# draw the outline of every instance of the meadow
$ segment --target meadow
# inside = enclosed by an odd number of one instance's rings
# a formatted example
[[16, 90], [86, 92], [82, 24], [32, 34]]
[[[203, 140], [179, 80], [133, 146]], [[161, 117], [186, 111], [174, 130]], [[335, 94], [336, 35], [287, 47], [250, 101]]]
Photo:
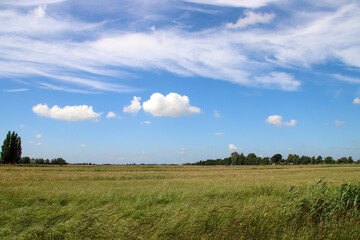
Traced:
[[360, 239], [360, 164], [346, 165], [269, 166], [130, 166], [15, 166], [4, 165], [0, 166], [0, 239]]

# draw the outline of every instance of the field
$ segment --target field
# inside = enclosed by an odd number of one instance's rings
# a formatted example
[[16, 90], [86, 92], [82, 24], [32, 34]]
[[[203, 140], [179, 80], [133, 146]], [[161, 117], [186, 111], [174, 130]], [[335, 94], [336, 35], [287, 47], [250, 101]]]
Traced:
[[284, 166], [4, 166], [0, 166], [0, 239], [360, 239], [360, 165], [348, 165]]

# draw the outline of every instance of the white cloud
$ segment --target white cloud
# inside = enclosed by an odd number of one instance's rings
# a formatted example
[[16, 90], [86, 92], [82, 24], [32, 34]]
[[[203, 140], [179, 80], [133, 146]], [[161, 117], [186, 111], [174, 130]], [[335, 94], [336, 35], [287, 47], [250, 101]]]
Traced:
[[183, 115], [188, 115], [197, 114], [201, 112], [201, 108], [190, 106], [189, 98], [186, 95], [182, 96], [176, 93], [170, 93], [166, 96], [159, 93], [155, 93], [151, 95], [149, 100], [143, 103], [143, 110], [150, 113], [154, 116], [161, 117], [167, 116], [172, 117], [177, 117]]
[[282, 72], [272, 72], [268, 75], [262, 76], [258, 76], [254, 77], [255, 81], [254, 84], [260, 86], [262, 86], [270, 88], [280, 88], [283, 90], [290, 91], [294, 91], [298, 89], [298, 88], [301, 84], [300, 82], [294, 79], [292, 75]]
[[217, 132], [213, 134], [216, 136], [221, 136], [225, 134], [222, 132]]
[[42, 143], [40, 142], [29, 141], [28, 143], [32, 145], [40, 146]]
[[21, 124], [20, 127], [23, 128], [26, 126], [23, 124]]
[[186, 2], [190, 2], [194, 3], [203, 4], [213, 5], [220, 6], [238, 7], [255, 8], [265, 6], [269, 4], [270, 3], [278, 1], [279, 0], [185, 0]]
[[244, 28], [250, 25], [252, 25], [260, 23], [269, 23], [275, 16], [275, 14], [271, 13], [267, 13], [255, 12], [247, 10], [244, 12], [245, 16], [246, 17], [242, 18], [240, 17], [235, 24], [233, 23], [227, 23], [226, 27], [229, 28], [235, 29], [238, 28]]
[[214, 117], [216, 118], [220, 118], [221, 116], [218, 110], [215, 110], [214, 113]]
[[4, 89], [3, 92], [10, 92], [8, 93], [13, 92], [21, 92], [28, 91], [28, 89], [24, 88], [20, 88], [22, 89]]
[[46, 12], [46, 5], [42, 6], [39, 6], [32, 11], [32, 13], [35, 17], [40, 18], [44, 17]]
[[346, 122], [345, 121], [335, 120], [335, 125], [338, 126], [344, 125]]
[[274, 125], [279, 127], [284, 126], [292, 127], [296, 125], [297, 124], [297, 120], [290, 120], [290, 122], [283, 122], [282, 119], [284, 117], [277, 115], [271, 115], [273, 116], [269, 116], [266, 120], [267, 123], [270, 124]]
[[36, 137], [37, 138], [39, 139], [42, 138], [42, 134], [37, 134]]
[[229, 150], [231, 151], [235, 151], [240, 150], [242, 149], [237, 147], [233, 144], [229, 144]]
[[[311, 3], [312, 11], [306, 12], [292, 7], [292, 2], [287, 2], [284, 10], [291, 8], [291, 13], [270, 28], [244, 29], [240, 32], [219, 27], [197, 31], [189, 31], [176, 27], [159, 28], [155, 31], [133, 32], [125, 29], [107, 30], [101, 24], [81, 23], [49, 11], [40, 5], [58, 1], [19, 1], [5, 0], [4, 8], [0, 9], [0, 22], [7, 22], [0, 25], [0, 76], [5, 77], [35, 79], [40, 75], [47, 82], [58, 81], [72, 86], [57, 88], [64, 91], [74, 90], [73, 85], [90, 90], [127, 92], [135, 90], [117, 83], [111, 83], [101, 80], [128, 74], [116, 69], [124, 69], [133, 72], [140, 69], [149, 71], [158, 70], [166, 71], [183, 76], [197, 76], [228, 81], [238, 84], [251, 87], [278, 88], [284, 90], [297, 90], [301, 83], [286, 73], [286, 69], [295, 69], [309, 68], [314, 64], [322, 64], [335, 60], [350, 66], [359, 67], [360, 39], [360, 4], [356, 1], [337, 3], [333, 1], [318, 1]], [[256, 8], [277, 2], [277, 0], [186, 0], [189, 2], [224, 6]], [[16, 10], [8, 5], [30, 6], [35, 7], [30, 11]], [[253, 16], [240, 19], [241, 26], [256, 22]], [[84, 33], [90, 30], [92, 38], [81, 42], [72, 39], [84, 38]], [[285, 69], [283, 74], [274, 73], [275, 69]]]
[[295, 148], [290, 148], [292, 147], [288, 148], [288, 151], [293, 151], [294, 149]]
[[181, 155], [185, 154], [186, 150], [185, 148], [181, 148], [179, 154], [183, 154]]
[[113, 112], [109, 111], [106, 116], [106, 118], [116, 118], [116, 114]]
[[151, 124], [151, 121], [144, 121], [140, 123], [143, 124], [147, 124], [147, 125]]
[[81, 144], [80, 147], [83, 148], [87, 147], [86, 144]]
[[141, 106], [141, 102], [140, 104], [141, 97], [137, 97], [135, 95], [132, 101], [131, 99], [131, 104], [126, 106], [124, 106], [123, 111], [123, 112], [127, 113], [131, 113], [135, 115], [136, 114], [140, 111], [142, 107]]
[[345, 81], [351, 83], [360, 83], [360, 78], [356, 78], [344, 76], [340, 74], [333, 74], [332, 76], [339, 80]]
[[45, 4], [58, 3], [66, 1], [67, 0], [15, 0], [17, 1], [9, 0], [2, 0], [2, 3], [5, 5], [23, 6], [35, 6], [41, 4]]
[[71, 121], [95, 120], [101, 116], [101, 113], [97, 113], [93, 111], [93, 107], [91, 106], [84, 105], [72, 106], [66, 106], [63, 108], [58, 107], [60, 106], [54, 105], [54, 106], [50, 108], [45, 104], [38, 104], [32, 108], [33, 112], [40, 116], [47, 117], [55, 119]]
[[356, 98], [353, 100], [353, 104], [360, 104], [360, 98]]

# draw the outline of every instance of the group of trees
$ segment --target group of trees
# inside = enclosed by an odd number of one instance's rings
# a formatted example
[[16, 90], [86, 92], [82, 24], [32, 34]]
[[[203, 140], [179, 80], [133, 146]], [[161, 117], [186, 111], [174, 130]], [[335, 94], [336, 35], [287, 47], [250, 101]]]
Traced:
[[68, 163], [62, 158], [55, 158], [51, 160], [47, 159], [45, 160], [41, 158], [31, 159], [29, 157], [25, 157], [21, 158], [22, 150], [21, 143], [21, 139], [18, 135], [17, 133], [13, 132], [12, 133], [9, 131], [5, 139], [1, 148], [1, 150], [0, 163], [7, 164], [18, 164], [16, 163], [22, 164], [31, 163], [44, 164], [63, 165], [67, 165]]
[[[203, 161], [196, 162], [194, 165], [267, 165], [274, 164], [276, 165], [281, 164], [292, 165], [292, 164], [296, 165], [319, 164], [339, 164], [346, 163], [350, 164], [355, 162], [351, 156], [347, 158], [343, 157], [335, 160], [330, 156], [324, 157], [324, 160], [322, 156], [315, 157], [315, 156], [311, 157], [307, 156], [300, 156], [296, 154], [289, 154], [286, 159], [280, 154], [274, 154], [271, 158], [267, 157], [259, 157], [252, 153], [251, 153], [246, 156], [242, 153], [240, 154], [237, 152], [233, 152], [230, 157], [222, 159], [210, 159]], [[356, 163], [360, 163], [359, 159]]]
[[40, 164], [63, 165], [67, 165], [68, 163], [62, 158], [55, 158], [51, 160], [48, 159], [38, 158], [22, 157], [18, 163], [20, 164], [24, 164], [31, 163]]

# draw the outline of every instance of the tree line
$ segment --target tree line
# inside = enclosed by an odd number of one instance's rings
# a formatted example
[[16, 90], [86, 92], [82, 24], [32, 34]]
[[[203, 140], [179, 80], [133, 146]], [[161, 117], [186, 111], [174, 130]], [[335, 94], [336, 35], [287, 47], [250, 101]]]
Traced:
[[0, 163], [5, 164], [26, 164], [31, 163], [42, 164], [63, 165], [67, 165], [68, 163], [62, 158], [55, 158], [51, 160], [47, 159], [39, 158], [21, 157], [22, 154], [21, 139], [19, 135], [13, 131], [12, 133], [9, 131], [5, 139], [1, 148], [1, 150]]
[[[246, 157], [243, 153], [239, 154], [238, 152], [233, 152], [230, 157], [222, 159], [213, 159], [203, 160], [195, 163], [192, 165], [272, 165], [270, 164], [279, 165], [279, 164], [286, 165], [296, 165], [319, 164], [351, 164], [355, 162], [351, 156], [347, 157], [343, 157], [336, 160], [332, 157], [328, 156], [324, 158], [321, 156], [314, 157], [316, 156], [309, 157], [309, 156], [300, 156], [296, 154], [289, 154], [287, 158], [283, 158], [282, 154], [276, 154], [271, 157], [259, 157], [253, 153], [249, 153]], [[360, 164], [360, 159], [356, 163]]]

